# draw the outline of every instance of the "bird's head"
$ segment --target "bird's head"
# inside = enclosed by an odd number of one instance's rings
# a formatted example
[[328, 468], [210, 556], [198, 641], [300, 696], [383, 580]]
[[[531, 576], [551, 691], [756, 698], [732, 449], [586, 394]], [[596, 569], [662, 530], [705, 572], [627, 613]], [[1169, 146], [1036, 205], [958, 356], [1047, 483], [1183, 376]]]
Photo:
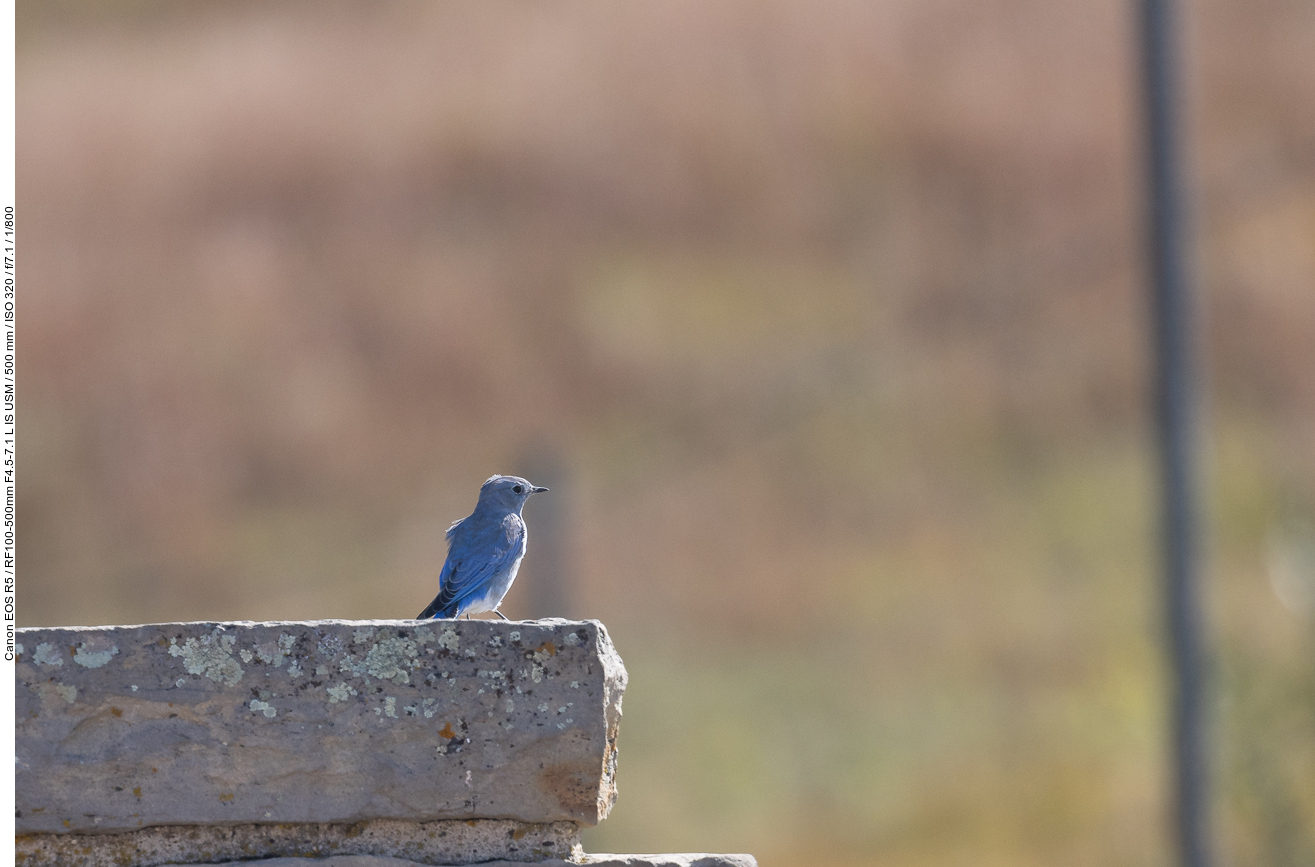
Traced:
[[535, 487], [524, 478], [514, 476], [494, 475], [482, 485], [479, 497], [479, 505], [504, 508], [519, 512], [524, 503], [532, 494], [549, 491], [547, 487]]

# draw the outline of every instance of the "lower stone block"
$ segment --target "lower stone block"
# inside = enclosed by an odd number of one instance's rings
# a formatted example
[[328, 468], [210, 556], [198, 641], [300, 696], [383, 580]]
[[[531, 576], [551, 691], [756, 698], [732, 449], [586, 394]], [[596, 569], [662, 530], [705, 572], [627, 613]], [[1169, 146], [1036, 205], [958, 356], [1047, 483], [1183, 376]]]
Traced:
[[[535, 867], [757, 867], [757, 862], [751, 855], [743, 854], [716, 855], [697, 853], [679, 853], [648, 855], [610, 855], [604, 854], [583, 856], [578, 860], [551, 859], [537, 862]], [[311, 861], [300, 858], [278, 858], [246, 862], [251, 867], [421, 867], [417, 862], [382, 856], [335, 856]], [[478, 867], [524, 867], [520, 862], [495, 861], [482, 863]], [[186, 867], [224, 867], [219, 864], [205, 864]], [[183, 867], [183, 865], [166, 865], [166, 867]]]
[[[479, 820], [447, 820], [424, 823], [378, 820], [349, 824], [317, 824], [161, 826], [117, 834], [21, 835], [16, 838], [16, 864], [20, 867], [155, 867], [159, 865], [261, 859], [254, 864], [307, 866], [316, 863], [347, 867], [351, 865], [413, 864], [444, 865], [488, 862], [519, 863], [581, 857], [579, 827], [571, 822], [536, 824], [511, 820], [483, 819]], [[306, 858], [330, 856], [327, 861], [307, 862]]]

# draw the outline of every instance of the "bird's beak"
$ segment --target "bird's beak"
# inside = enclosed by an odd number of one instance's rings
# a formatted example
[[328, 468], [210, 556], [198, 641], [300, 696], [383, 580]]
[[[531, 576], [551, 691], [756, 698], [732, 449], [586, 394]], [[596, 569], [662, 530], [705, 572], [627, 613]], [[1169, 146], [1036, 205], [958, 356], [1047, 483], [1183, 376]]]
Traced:
[[532, 487], [530, 492], [533, 494], [545, 492], [549, 491], [549, 488], [545, 487]]

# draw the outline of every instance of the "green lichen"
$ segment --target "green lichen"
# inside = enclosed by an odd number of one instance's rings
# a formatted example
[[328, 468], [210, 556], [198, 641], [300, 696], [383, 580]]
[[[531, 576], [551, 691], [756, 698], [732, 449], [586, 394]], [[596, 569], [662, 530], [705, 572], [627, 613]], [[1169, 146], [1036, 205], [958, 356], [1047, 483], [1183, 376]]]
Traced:
[[182, 657], [188, 674], [204, 676], [214, 681], [233, 686], [240, 681], [244, 673], [237, 660], [233, 658], [233, 649], [237, 639], [216, 629], [214, 633], [199, 638], [189, 637], [182, 646], [177, 645], [177, 638], [171, 638], [168, 652], [171, 656]]
[[37, 645], [33, 657], [33, 663], [41, 665], [58, 666], [62, 666], [63, 662], [60, 651], [51, 644], [43, 642]]
[[334, 703], [345, 702], [350, 696], [354, 696], [358, 694], [356, 690], [347, 684], [338, 684], [330, 687], [326, 690], [330, 698], [330, 703]]
[[93, 650], [88, 648], [86, 642], [80, 644], [73, 656], [74, 662], [88, 668], [99, 668], [107, 664], [119, 651], [116, 645], [111, 645], [108, 649], [100, 650]]
[[253, 698], [249, 705], [250, 708], [253, 713], [262, 712], [265, 717], [272, 718], [276, 716], [277, 711], [271, 704]]
[[368, 676], [398, 684], [406, 684], [410, 682], [409, 671], [418, 667], [417, 658], [419, 654], [416, 643], [410, 639], [398, 637], [381, 640], [370, 647], [365, 657], [348, 656], [340, 662], [339, 670], [358, 676]]

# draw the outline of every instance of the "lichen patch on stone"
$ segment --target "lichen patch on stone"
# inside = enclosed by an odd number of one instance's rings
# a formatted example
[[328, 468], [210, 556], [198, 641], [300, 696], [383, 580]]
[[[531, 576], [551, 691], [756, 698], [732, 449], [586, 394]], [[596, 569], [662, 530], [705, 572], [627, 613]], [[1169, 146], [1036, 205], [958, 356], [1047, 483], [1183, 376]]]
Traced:
[[340, 671], [349, 672], [356, 676], [368, 676], [398, 684], [406, 684], [410, 682], [409, 671], [417, 668], [418, 648], [413, 640], [398, 637], [381, 640], [371, 646], [363, 659], [355, 656], [349, 656], [340, 663]]
[[295, 637], [285, 633], [281, 633], [275, 642], [266, 642], [257, 646], [254, 655], [262, 662], [273, 665], [280, 668], [295, 644]]
[[58, 666], [62, 666], [63, 662], [60, 651], [51, 644], [42, 642], [38, 644], [33, 655], [33, 663], [41, 665]]
[[71, 705], [76, 701], [78, 692], [75, 686], [51, 682], [35, 684], [34, 688], [44, 702], [60, 699]]
[[273, 706], [263, 701], [254, 698], [249, 705], [252, 712], [263, 712], [264, 716], [268, 718], [272, 718], [276, 716], [277, 711]]
[[170, 638], [169, 655], [182, 658], [188, 673], [203, 676], [230, 686], [235, 685], [241, 680], [244, 672], [232, 653], [236, 638], [217, 629], [213, 633], [199, 638], [189, 637], [182, 646], [177, 645], [177, 638]]
[[459, 649], [460, 642], [455, 629], [449, 626], [442, 629], [439, 635], [437, 642], [440, 648], [455, 652]]
[[81, 642], [73, 655], [74, 662], [87, 668], [99, 668], [107, 664], [119, 651], [118, 646], [111, 644], [106, 645], [103, 639], [93, 639], [89, 642]]
[[354, 696], [358, 694], [356, 690], [346, 683], [329, 686], [326, 690], [330, 697], [330, 703], [345, 702], [350, 696]]

